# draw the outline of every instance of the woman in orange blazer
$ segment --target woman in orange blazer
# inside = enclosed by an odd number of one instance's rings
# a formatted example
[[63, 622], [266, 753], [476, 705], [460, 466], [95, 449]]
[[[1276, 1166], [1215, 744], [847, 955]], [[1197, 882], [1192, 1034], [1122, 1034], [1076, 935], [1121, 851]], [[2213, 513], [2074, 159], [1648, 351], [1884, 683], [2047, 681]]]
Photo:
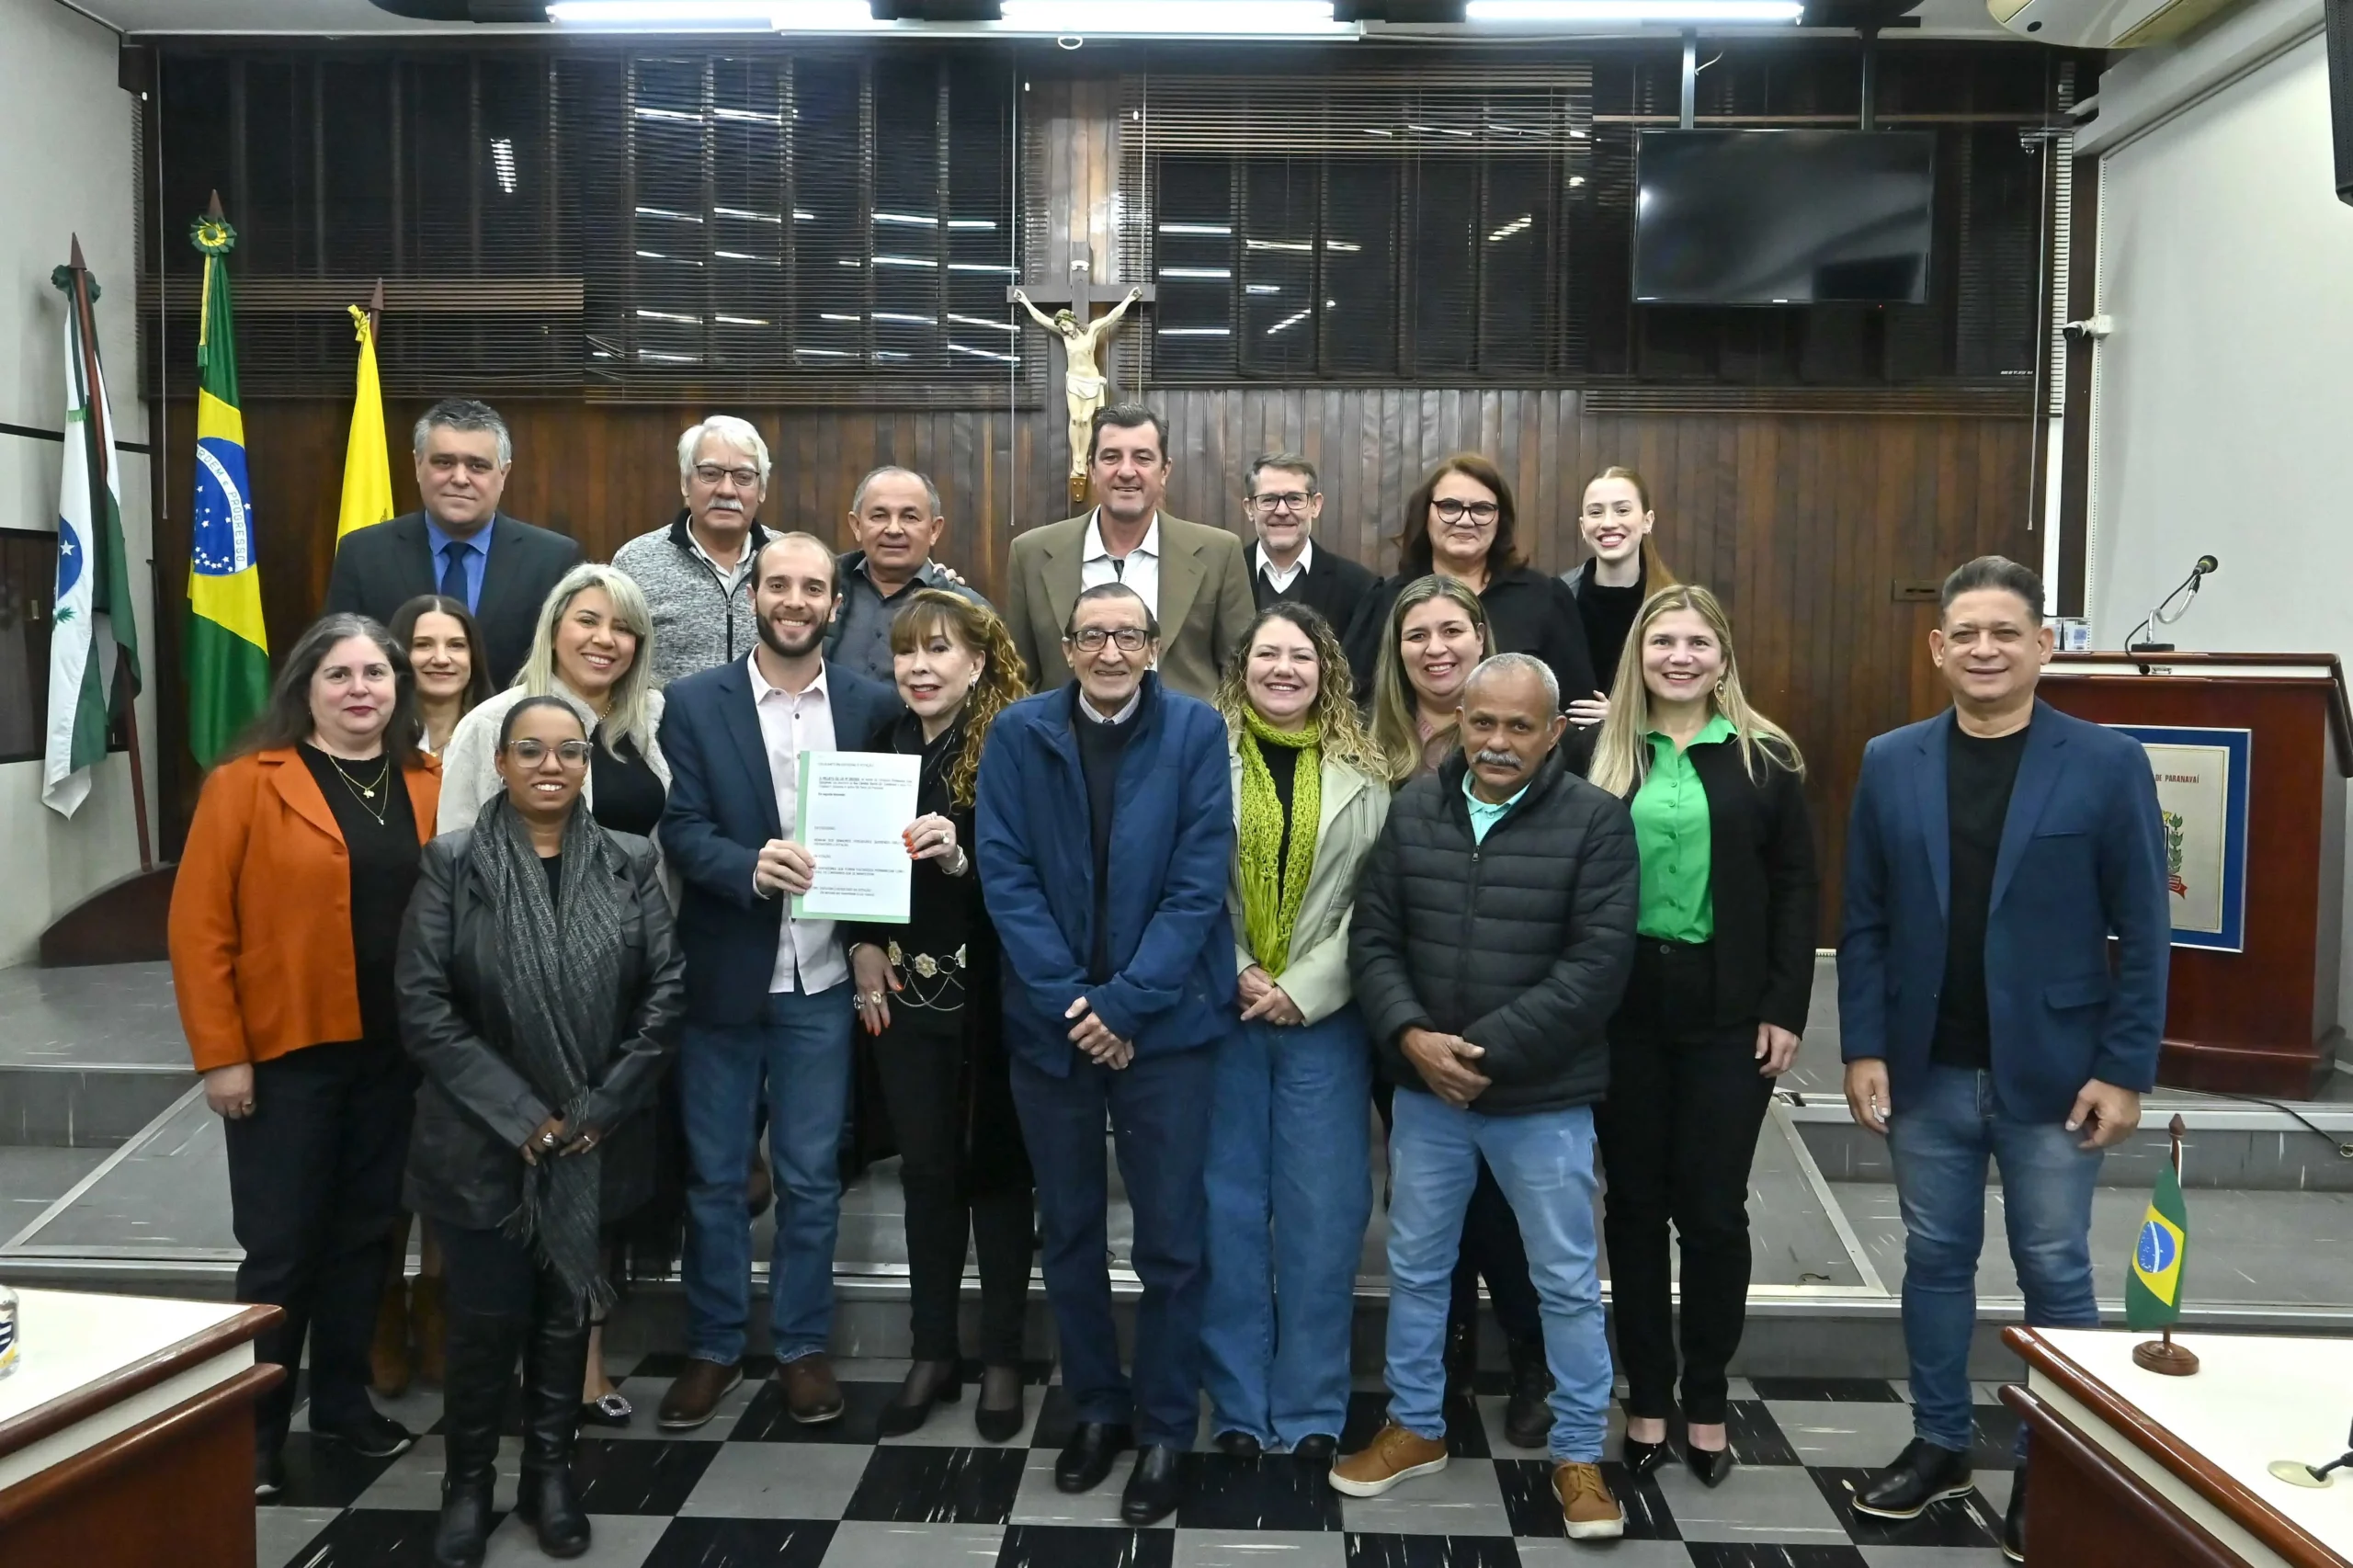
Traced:
[[238, 1300], [281, 1306], [281, 1325], [256, 1343], [256, 1358], [286, 1367], [289, 1378], [256, 1405], [256, 1497], [283, 1490], [281, 1457], [304, 1338], [311, 1340], [310, 1429], [371, 1459], [401, 1453], [413, 1437], [369, 1400], [369, 1351], [413, 1114], [415, 1077], [400, 1043], [392, 978], [398, 933], [438, 806], [438, 763], [417, 748], [418, 719], [407, 655], [374, 620], [339, 613], [314, 623], [290, 653], [264, 713], [207, 779], [179, 867], [170, 915], [170, 949], [178, 1011], [211, 1108], [222, 1118], [235, 1233], [245, 1253], [237, 1278]]

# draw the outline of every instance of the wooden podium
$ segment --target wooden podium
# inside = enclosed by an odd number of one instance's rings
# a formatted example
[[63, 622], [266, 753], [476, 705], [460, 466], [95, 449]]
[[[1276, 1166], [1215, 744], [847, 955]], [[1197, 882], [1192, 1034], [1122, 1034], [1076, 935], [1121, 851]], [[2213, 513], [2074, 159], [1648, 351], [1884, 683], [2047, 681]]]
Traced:
[[2179, 1087], [2305, 1100], [2331, 1072], [2341, 1038], [2337, 1012], [2343, 895], [2346, 778], [2353, 773], [2353, 719], [2340, 663], [2335, 654], [2079, 653], [2058, 654], [2045, 671], [2040, 694], [2063, 712], [2104, 724], [2248, 732], [2242, 925], [2235, 951], [2177, 944], [2173, 949], [2160, 1082]]

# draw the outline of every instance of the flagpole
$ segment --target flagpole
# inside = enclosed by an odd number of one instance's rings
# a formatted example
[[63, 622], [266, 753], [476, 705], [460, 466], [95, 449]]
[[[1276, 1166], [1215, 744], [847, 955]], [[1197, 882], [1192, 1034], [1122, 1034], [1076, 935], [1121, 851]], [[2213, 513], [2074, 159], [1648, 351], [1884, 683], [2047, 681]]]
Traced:
[[375, 345], [380, 337], [380, 324], [385, 309], [383, 280], [380, 278], [375, 280], [369, 300], [366, 309], [368, 329], [370, 345]]
[[[76, 233], [72, 239], [69, 270], [72, 280], [72, 301], [82, 347], [81, 373], [86, 397], [95, 407], [101, 392], [88, 272]], [[122, 702], [142, 872], [154, 870], [134, 695]], [[84, 421], [84, 438], [88, 450], [87, 467], [91, 489], [92, 517], [104, 519], [113, 508], [108, 443], [97, 438], [102, 423], [110, 427], [111, 409], [100, 409], [97, 417]], [[118, 657], [114, 683], [119, 693], [123, 684], [123, 668]], [[130, 607], [109, 608], [109, 614], [132, 613]], [[95, 570], [98, 563], [85, 560], [85, 570]]]
[[[2171, 1322], [2161, 1326], [2159, 1340], [2137, 1344], [2132, 1352], [2134, 1363], [2144, 1369], [2168, 1376], [2188, 1376], [2198, 1373], [2201, 1365], [2195, 1352], [2173, 1343]], [[2170, 1160], [2178, 1189], [2183, 1171], [2183, 1141], [2187, 1126], [2178, 1112], [2169, 1119]]]

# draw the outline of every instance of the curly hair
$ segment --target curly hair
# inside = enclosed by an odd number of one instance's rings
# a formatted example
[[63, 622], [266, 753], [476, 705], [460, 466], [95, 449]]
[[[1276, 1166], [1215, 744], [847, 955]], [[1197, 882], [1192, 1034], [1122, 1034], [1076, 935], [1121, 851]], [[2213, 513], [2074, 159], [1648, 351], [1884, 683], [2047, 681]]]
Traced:
[[891, 626], [890, 645], [893, 655], [913, 653], [919, 643], [938, 633], [983, 656], [983, 666], [967, 698], [961, 718], [965, 732], [961, 748], [945, 775], [953, 802], [962, 810], [974, 804], [978, 767], [994, 718], [1014, 702], [1030, 694], [1026, 667], [1003, 621], [993, 609], [940, 588], [922, 588], [914, 593], [895, 615]]
[[1237, 740], [1243, 732], [1243, 713], [1248, 703], [1246, 682], [1250, 651], [1260, 630], [1272, 620], [1287, 621], [1307, 637], [1313, 649], [1319, 670], [1319, 687], [1306, 717], [1324, 756], [1381, 782], [1388, 782], [1390, 767], [1362, 722], [1353, 698], [1354, 678], [1338, 639], [1324, 618], [1310, 606], [1285, 600], [1272, 605], [1254, 618], [1229, 659], [1213, 705], [1226, 720], [1230, 739]]

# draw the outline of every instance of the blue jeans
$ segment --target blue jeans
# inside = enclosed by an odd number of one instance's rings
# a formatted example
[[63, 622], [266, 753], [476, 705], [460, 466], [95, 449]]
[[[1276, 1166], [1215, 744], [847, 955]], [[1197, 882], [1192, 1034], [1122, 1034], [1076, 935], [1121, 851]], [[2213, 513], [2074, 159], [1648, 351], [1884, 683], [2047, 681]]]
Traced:
[[[1203, 1048], [1138, 1055], [1126, 1069], [1112, 1071], [1078, 1057], [1065, 1077], [1042, 1074], [1016, 1051], [1010, 1064], [1012, 1094], [1036, 1177], [1042, 1243], [1041, 1272], [1055, 1318], [1065, 1392], [1079, 1422], [1133, 1425], [1137, 1442], [1190, 1449], [1199, 1423], [1199, 1341], [1203, 1296], [1204, 1158], [1209, 1134], [1212, 1049]], [[1132, 1267], [1143, 1288], [1135, 1318], [1132, 1385], [1121, 1368], [1108, 1268], [1107, 1113], [1133, 1223]]]
[[1988, 1157], [1998, 1164], [2009, 1248], [2024, 1298], [2025, 1322], [2033, 1326], [2097, 1327], [2089, 1244], [2093, 1191], [2103, 1154], [2077, 1147], [2083, 1133], [2068, 1131], [2061, 1122], [2024, 1122], [2001, 1114], [1988, 1072], [1931, 1066], [1923, 1091], [1895, 1103], [1889, 1125], [1889, 1142], [1906, 1237], [1903, 1314], [1917, 1437], [1951, 1451], [1969, 1451], [1974, 1428], [1968, 1366], [1975, 1319], [1975, 1276], [1983, 1244]]
[[1244, 1431], [1266, 1446], [1292, 1446], [1313, 1433], [1339, 1437], [1347, 1409], [1354, 1280], [1371, 1204], [1370, 1158], [1370, 1046], [1358, 1012], [1352, 1005], [1313, 1026], [1279, 1027], [1256, 1021], [1238, 1023], [1217, 1047], [1207, 1167], [1209, 1283], [1202, 1330], [1203, 1382], [1212, 1403], [1212, 1431]]
[[1449, 1106], [1427, 1093], [1402, 1088], [1395, 1096], [1392, 1134], [1389, 1258], [1391, 1293], [1386, 1351], [1391, 1420], [1428, 1439], [1444, 1437], [1442, 1356], [1450, 1285], [1465, 1211], [1483, 1154], [1518, 1221], [1541, 1311], [1548, 1367], [1554, 1380], [1551, 1451], [1554, 1460], [1599, 1461], [1613, 1375], [1600, 1299], [1594, 1210], [1596, 1189], [1593, 1119], [1588, 1107], [1520, 1116], [1492, 1117]]
[[756, 1142], [755, 1111], [765, 1080], [775, 1206], [775, 1235], [768, 1275], [773, 1352], [781, 1362], [824, 1351], [828, 1345], [834, 1301], [833, 1264], [840, 1206], [839, 1151], [850, 1075], [851, 985], [842, 984], [820, 993], [771, 993], [760, 1022], [742, 1027], [687, 1026], [678, 1063], [682, 1112], [690, 1168], [684, 1275], [692, 1356], [726, 1364], [743, 1358], [749, 1311], [751, 1256], [746, 1178]]

